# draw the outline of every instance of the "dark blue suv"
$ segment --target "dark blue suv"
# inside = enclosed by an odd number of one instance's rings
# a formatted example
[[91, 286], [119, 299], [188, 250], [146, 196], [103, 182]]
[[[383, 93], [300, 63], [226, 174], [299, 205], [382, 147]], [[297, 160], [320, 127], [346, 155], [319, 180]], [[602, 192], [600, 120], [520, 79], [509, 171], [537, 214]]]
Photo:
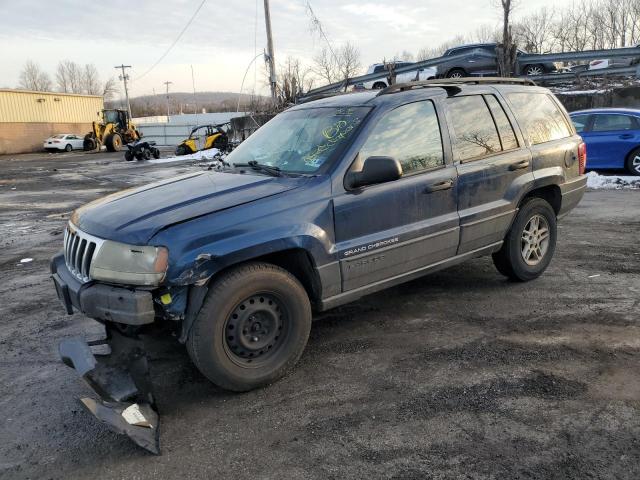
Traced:
[[239, 392], [270, 384], [292, 368], [304, 350], [311, 327], [312, 314], [475, 257], [491, 255], [499, 272], [516, 281], [533, 280], [548, 267], [556, 245], [556, 220], [578, 204], [586, 187], [584, 146], [561, 104], [549, 91], [522, 80], [462, 79], [395, 85], [380, 91], [340, 95], [300, 104], [276, 116], [230, 154], [219, 171], [203, 171], [111, 195], [80, 208], [72, 216], [65, 232], [64, 251], [52, 259], [52, 273], [58, 295], [69, 313], [77, 310], [105, 324], [111, 355], [95, 356], [87, 343], [77, 337], [60, 343], [63, 361], [77, 370], [101, 397], [82, 401], [96, 416], [151, 451], [158, 451], [158, 421], [141, 334], [157, 326], [172, 326], [199, 370], [218, 386]]

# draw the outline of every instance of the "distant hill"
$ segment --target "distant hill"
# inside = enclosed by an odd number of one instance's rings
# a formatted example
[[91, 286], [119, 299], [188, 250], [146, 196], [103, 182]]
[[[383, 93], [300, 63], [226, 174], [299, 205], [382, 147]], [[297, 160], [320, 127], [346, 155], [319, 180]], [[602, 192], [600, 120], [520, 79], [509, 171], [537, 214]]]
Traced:
[[[218, 112], [235, 111], [238, 103], [238, 94], [231, 92], [199, 92], [195, 94], [187, 92], [169, 92], [170, 114], [187, 113], [201, 113], [204, 108], [207, 113]], [[166, 115], [167, 111], [166, 94], [158, 94], [135, 97], [130, 99], [133, 117], [161, 115]], [[257, 110], [269, 99], [263, 96], [253, 96], [249, 94], [240, 94], [240, 110]], [[107, 102], [109, 107], [118, 107], [122, 105], [120, 100], [111, 102]]]

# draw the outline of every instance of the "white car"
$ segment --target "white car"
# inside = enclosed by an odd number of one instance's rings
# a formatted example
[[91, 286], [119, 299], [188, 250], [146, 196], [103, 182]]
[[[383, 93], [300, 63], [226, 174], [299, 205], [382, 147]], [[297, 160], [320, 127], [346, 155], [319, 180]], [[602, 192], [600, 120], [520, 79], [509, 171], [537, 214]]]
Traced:
[[[424, 67], [422, 68], [408, 71], [396, 75], [396, 83], [403, 83], [421, 80], [427, 80], [436, 78], [436, 67]], [[364, 88], [369, 89], [380, 89], [385, 88], [389, 85], [386, 76], [375, 80], [363, 83]], [[380, 63], [371, 65], [367, 70], [367, 74], [376, 73], [382, 73], [386, 71], [384, 64]], [[395, 62], [396, 69], [402, 67], [413, 65], [413, 62]]]
[[82, 136], [73, 134], [58, 134], [50, 137], [44, 142], [44, 148], [49, 151], [58, 150], [63, 150], [69, 152], [73, 150], [83, 150], [83, 143], [84, 139]]

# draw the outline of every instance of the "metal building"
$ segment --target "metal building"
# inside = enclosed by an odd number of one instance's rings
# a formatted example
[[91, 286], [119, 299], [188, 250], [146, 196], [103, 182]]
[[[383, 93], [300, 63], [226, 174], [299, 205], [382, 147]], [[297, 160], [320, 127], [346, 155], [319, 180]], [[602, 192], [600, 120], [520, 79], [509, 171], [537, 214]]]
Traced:
[[92, 122], [98, 119], [98, 114], [103, 108], [103, 97], [99, 96], [0, 89], [0, 154], [30, 152], [42, 150], [44, 140], [51, 135], [59, 133], [69, 133], [83, 135], [91, 130]]

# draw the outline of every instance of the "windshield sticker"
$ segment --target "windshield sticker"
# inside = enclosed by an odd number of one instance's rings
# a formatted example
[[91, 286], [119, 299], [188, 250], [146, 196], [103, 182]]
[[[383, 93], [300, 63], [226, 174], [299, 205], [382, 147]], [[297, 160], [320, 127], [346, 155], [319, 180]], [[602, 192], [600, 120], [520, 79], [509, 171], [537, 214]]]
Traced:
[[[313, 147], [312, 151], [303, 157], [304, 164], [311, 167], [319, 167], [325, 159], [323, 156], [324, 153], [330, 151], [337, 144], [349, 136], [349, 134], [355, 127], [360, 120], [356, 118], [351, 121], [343, 120], [339, 120], [332, 125], [328, 126], [321, 132], [325, 140], [314, 148]], [[344, 109], [340, 109], [336, 115], [352, 115], [351, 109]], [[340, 113], [348, 110], [350, 113]]]

